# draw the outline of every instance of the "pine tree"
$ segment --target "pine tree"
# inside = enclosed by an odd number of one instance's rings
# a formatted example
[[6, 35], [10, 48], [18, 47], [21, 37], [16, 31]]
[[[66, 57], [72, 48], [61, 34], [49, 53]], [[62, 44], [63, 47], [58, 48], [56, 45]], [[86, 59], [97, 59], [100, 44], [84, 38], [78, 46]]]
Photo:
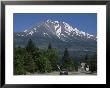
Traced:
[[58, 70], [57, 66], [59, 61], [58, 60], [58, 54], [56, 50], [57, 49], [48, 49], [46, 53], [47, 58], [48, 58], [51, 63], [52, 69], [53, 71]]
[[75, 64], [74, 59], [69, 56], [69, 53], [67, 48], [65, 48], [63, 57], [62, 58], [62, 68], [65, 69], [69, 70], [70, 71], [74, 71], [75, 69]]
[[85, 59], [85, 63], [88, 63], [88, 55], [86, 53]]
[[49, 42], [48, 48], [46, 54], [47, 57], [51, 63], [50, 63], [52, 67], [53, 72], [54, 71], [58, 70], [57, 66], [59, 62], [58, 59], [58, 53], [56, 49], [52, 48], [51, 42], [50, 44]]
[[64, 55], [62, 58], [62, 68], [66, 69], [70, 71], [75, 70], [73, 58], [70, 58], [69, 53], [67, 48], [65, 48]]
[[37, 64], [39, 72], [44, 73], [53, 71], [52, 70], [52, 68], [50, 62], [44, 53], [40, 54], [40, 57], [38, 59]]
[[64, 54], [64, 58], [69, 58], [69, 53], [67, 48], [65, 48]]
[[65, 48], [64, 55], [62, 59], [63, 66], [64, 65], [69, 61], [69, 55], [68, 50], [69, 49]]
[[[24, 65], [27, 72], [34, 73], [35, 71], [37, 71], [36, 58], [38, 58], [39, 55], [38, 55], [38, 51], [40, 49], [36, 48], [36, 46], [35, 46], [34, 42], [31, 39], [28, 42], [25, 49], [26, 49], [25, 58], [24, 61], [25, 61], [25, 63]], [[37, 50], [38, 49], [38, 50]]]
[[26, 49], [28, 53], [30, 53], [34, 52], [36, 48], [35, 45], [31, 39], [30, 39], [27, 44]]
[[26, 70], [24, 68], [24, 60], [23, 56], [17, 53], [15, 54], [14, 55], [14, 73], [15, 75], [19, 75], [26, 74]]
[[51, 43], [49, 43], [48, 48], [48, 49], [52, 49], [52, 47]]
[[89, 62], [90, 71], [93, 72], [97, 72], [97, 55], [94, 55], [94, 56], [90, 58], [88, 64]]
[[34, 59], [31, 54], [27, 53], [26, 52], [24, 59], [24, 67], [27, 72], [34, 73], [35, 72], [37, 67], [35, 63]]

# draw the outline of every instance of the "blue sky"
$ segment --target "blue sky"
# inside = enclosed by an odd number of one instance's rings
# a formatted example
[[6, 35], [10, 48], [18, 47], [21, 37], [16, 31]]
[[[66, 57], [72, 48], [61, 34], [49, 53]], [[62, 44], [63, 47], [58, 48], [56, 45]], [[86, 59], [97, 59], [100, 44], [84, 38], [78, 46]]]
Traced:
[[14, 13], [13, 17], [14, 25], [13, 23], [14, 27], [14, 32], [19, 32], [23, 31], [28, 28], [29, 28], [38, 23], [44, 21], [48, 19], [62, 21], [66, 22], [72, 26], [78, 28], [80, 30], [90, 33], [90, 34], [97, 35], [97, 14], [95, 13]]

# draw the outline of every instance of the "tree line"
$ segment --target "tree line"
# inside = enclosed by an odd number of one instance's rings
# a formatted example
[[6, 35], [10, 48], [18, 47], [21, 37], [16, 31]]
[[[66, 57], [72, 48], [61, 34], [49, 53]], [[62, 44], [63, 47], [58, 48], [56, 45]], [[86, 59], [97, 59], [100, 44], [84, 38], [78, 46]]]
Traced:
[[[67, 48], [65, 48], [64, 53], [62, 57], [63, 58], [59, 58], [59, 55], [57, 49], [53, 48], [50, 42], [48, 45], [46, 50], [42, 49], [41, 49], [37, 47], [36, 46], [32, 40], [30, 39], [25, 47], [23, 48], [19, 46], [20, 47], [15, 47], [14, 45], [14, 74], [16, 75], [20, 75], [24, 74], [24, 75], [28, 73], [36, 73], [34, 72], [43, 73], [48, 73], [53, 71], [57, 71], [59, 70], [57, 66], [59, 65], [61, 69], [67, 69], [69, 71], [76, 71], [78, 67], [78, 66], [75, 61], [73, 57], [70, 57], [69, 53]], [[91, 68], [91, 72], [93, 69], [93, 71], [97, 70], [97, 63], [95, 55], [92, 59], [88, 59], [87, 55], [85, 58], [86, 64], [87, 62], [90, 66]]]

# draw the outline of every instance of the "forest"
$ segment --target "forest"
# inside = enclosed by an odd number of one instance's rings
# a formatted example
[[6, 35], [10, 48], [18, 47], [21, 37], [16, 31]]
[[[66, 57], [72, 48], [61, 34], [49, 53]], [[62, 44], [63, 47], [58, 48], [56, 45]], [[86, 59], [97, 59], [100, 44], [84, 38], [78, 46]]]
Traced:
[[[21, 46], [16, 47], [14, 44], [14, 63], [13, 61], [14, 65], [14, 75], [26, 75], [28, 73], [32, 73], [32, 74], [36, 72], [40, 74], [53, 72], [54, 71], [59, 71], [58, 67], [59, 65], [61, 69], [67, 69], [69, 71], [78, 71], [79, 62], [75, 61], [75, 58], [70, 56], [69, 53], [69, 52], [68, 48], [65, 48], [62, 57], [59, 57], [58, 49], [54, 48], [51, 43], [48, 44], [47, 49], [41, 49], [35, 45], [33, 41], [30, 39], [25, 47], [19, 47]], [[88, 55], [85, 55], [84, 61], [90, 66], [90, 71], [92, 72], [97, 71], [97, 55], [93, 55], [92, 57], [88, 57]]]

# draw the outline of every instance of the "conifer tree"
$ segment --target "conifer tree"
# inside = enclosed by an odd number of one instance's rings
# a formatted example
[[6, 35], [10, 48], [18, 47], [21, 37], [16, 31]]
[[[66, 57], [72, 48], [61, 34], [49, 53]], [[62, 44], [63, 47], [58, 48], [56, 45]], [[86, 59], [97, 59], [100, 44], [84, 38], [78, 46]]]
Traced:
[[52, 70], [52, 68], [50, 62], [44, 53], [42, 53], [38, 59], [37, 64], [39, 72], [44, 73], [53, 71]]
[[35, 45], [31, 39], [30, 39], [27, 44], [26, 49], [28, 53], [30, 53], [34, 52], [35, 48], [36, 49]]
[[51, 63], [50, 63], [52, 67], [52, 69], [53, 71], [58, 70], [57, 65], [59, 61], [58, 60], [58, 54], [56, 49], [52, 48], [52, 46], [49, 42], [48, 48], [46, 53], [47, 57]]
[[95, 54], [94, 56], [90, 58], [88, 64], [89, 62], [90, 71], [93, 72], [97, 72], [97, 55]]
[[14, 55], [14, 73], [15, 75], [19, 75], [26, 74], [26, 72], [24, 68], [24, 63], [23, 56], [22, 56], [18, 54]]
[[48, 48], [48, 49], [52, 49], [52, 47], [51, 43], [49, 43]]
[[68, 49], [66, 47], [64, 51], [64, 56], [62, 58], [62, 68], [65, 69], [69, 70], [70, 71], [75, 70], [73, 58], [72, 59], [69, 55]]

